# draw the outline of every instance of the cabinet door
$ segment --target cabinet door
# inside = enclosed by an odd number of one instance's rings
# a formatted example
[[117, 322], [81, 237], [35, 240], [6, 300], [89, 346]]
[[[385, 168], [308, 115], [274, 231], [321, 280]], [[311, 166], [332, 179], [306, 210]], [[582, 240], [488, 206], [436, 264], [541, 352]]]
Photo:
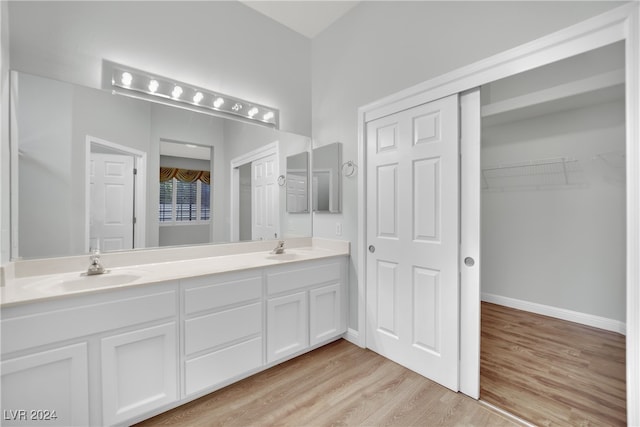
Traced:
[[3, 419], [2, 426], [19, 425], [39, 425], [84, 426], [89, 424], [87, 347], [85, 342], [55, 349], [6, 360], [1, 363], [1, 380]]
[[308, 347], [308, 320], [307, 297], [306, 291], [272, 299], [267, 300], [267, 362], [270, 363], [302, 350]]
[[310, 346], [315, 345], [345, 332], [345, 317], [343, 314], [341, 299], [342, 290], [339, 283], [310, 290]]
[[177, 400], [177, 364], [176, 323], [172, 322], [165, 324], [120, 334], [102, 339], [102, 381], [103, 421], [106, 426], [122, 422]]

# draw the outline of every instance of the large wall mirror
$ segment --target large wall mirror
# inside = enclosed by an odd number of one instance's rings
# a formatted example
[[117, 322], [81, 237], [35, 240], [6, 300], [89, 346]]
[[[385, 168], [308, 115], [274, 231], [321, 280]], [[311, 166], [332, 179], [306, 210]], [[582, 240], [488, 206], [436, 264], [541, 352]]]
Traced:
[[[92, 247], [105, 251], [276, 238], [304, 237], [312, 234], [311, 214], [287, 213], [286, 188], [277, 185], [277, 176], [286, 173], [286, 158], [302, 153], [308, 157], [311, 147], [310, 138], [261, 126], [112, 94], [108, 92], [18, 72], [11, 72], [12, 118], [12, 147], [17, 154], [12, 157], [13, 176], [17, 178], [12, 184], [12, 258], [27, 259], [85, 254]], [[259, 211], [266, 214], [272, 227], [268, 230], [256, 230]], [[251, 168], [267, 170], [268, 176], [261, 183], [252, 178]]]

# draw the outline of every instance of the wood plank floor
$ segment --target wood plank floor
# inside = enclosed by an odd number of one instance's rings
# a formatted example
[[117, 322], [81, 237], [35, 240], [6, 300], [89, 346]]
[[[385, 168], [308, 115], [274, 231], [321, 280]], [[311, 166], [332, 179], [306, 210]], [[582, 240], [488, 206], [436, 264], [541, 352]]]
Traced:
[[621, 426], [626, 425], [625, 346], [625, 337], [619, 334], [489, 303], [482, 303], [481, 364], [481, 399], [534, 424], [545, 426]]
[[178, 425], [187, 427], [204, 426], [328, 426], [332, 425], [355, 426], [512, 426], [516, 424], [482, 404], [462, 394], [453, 392], [373, 352], [358, 347], [344, 340], [340, 340], [260, 373], [144, 422], [138, 426]]

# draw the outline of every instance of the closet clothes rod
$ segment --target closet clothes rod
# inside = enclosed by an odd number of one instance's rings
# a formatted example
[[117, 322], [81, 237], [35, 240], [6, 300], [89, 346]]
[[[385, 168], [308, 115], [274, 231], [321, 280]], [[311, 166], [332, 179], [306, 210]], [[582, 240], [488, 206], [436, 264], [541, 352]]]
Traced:
[[506, 188], [531, 187], [568, 186], [583, 183], [579, 182], [572, 182], [570, 174], [578, 174], [582, 172], [578, 160], [569, 158], [556, 158], [500, 165], [492, 167], [482, 168], [481, 173], [485, 189]]

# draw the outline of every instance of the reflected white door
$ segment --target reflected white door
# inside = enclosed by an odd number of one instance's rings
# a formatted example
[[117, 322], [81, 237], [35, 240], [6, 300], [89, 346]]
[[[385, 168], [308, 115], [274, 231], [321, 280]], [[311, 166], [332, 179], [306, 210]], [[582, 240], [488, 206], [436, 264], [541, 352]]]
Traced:
[[134, 160], [132, 156], [111, 154], [91, 153], [90, 170], [90, 248], [98, 248], [102, 251], [133, 249], [134, 218]]
[[372, 121], [367, 126], [367, 244], [369, 248], [367, 263], [367, 346], [380, 354], [453, 390], [458, 391], [459, 321], [459, 270], [458, 266], [459, 240], [459, 117], [458, 94]]
[[279, 238], [279, 203], [277, 179], [277, 156], [274, 154], [252, 162], [252, 240], [259, 240]]
[[295, 173], [287, 172], [286, 187], [286, 194], [287, 212], [291, 213], [300, 212], [308, 212], [308, 192], [307, 175], [303, 172], [299, 172]]

